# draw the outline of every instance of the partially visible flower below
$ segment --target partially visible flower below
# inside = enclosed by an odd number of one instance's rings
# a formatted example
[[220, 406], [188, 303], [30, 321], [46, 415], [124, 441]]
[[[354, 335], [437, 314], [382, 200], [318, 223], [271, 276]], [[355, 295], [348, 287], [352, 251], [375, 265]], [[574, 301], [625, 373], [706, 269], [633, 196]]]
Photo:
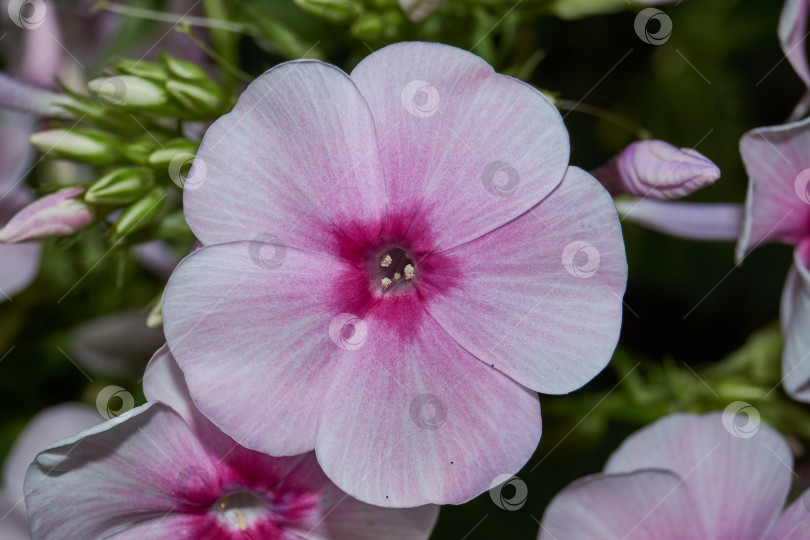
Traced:
[[92, 209], [78, 198], [85, 190], [78, 188], [68, 188], [43, 197], [24, 207], [7, 222], [0, 230], [0, 243], [16, 243], [45, 238], [72, 234], [87, 225], [93, 220], [94, 214]]
[[644, 140], [631, 143], [607, 164], [592, 173], [606, 188], [613, 195], [628, 194], [643, 198], [664, 199], [674, 199], [684, 197], [699, 189], [712, 184], [721, 176], [720, 169], [710, 160], [695, 150], [687, 148], [678, 148], [666, 142], [658, 140]]
[[91, 373], [107, 377], [139, 377], [149, 359], [157, 348], [161, 346], [164, 340], [162, 332], [147, 326], [147, 314], [140, 310], [127, 310], [93, 318], [83, 322], [69, 333], [68, 351], [77, 364]]
[[103, 419], [93, 407], [78, 403], [65, 403], [44, 410], [37, 414], [20, 433], [3, 464], [2, 475], [2, 488], [0, 488], [0, 537], [4, 540], [31, 540], [23, 494], [23, 483], [27, 468], [41, 450], [57, 441], [100, 423]]
[[317, 61], [287, 62], [268, 71], [247, 88], [232, 112], [213, 123], [205, 135], [190, 175], [205, 172], [203, 182], [184, 192], [184, 217], [203, 247], [182, 260], [168, 282], [163, 303], [164, 331], [200, 411], [244, 446], [273, 455], [293, 455], [315, 449], [322, 468], [339, 487], [356, 498], [379, 505], [404, 507], [432, 503], [462, 503], [485, 491], [499, 474], [515, 473], [530, 459], [541, 437], [539, 392], [559, 395], [582, 387], [606, 366], [618, 341], [627, 268], [617, 213], [608, 193], [590, 174], [569, 165], [570, 143], [560, 113], [540, 92], [525, 83], [498, 74], [482, 59], [458, 48], [432, 43], [398, 43], [371, 54], [349, 74]]
[[792, 456], [787, 443], [778, 432], [760, 422], [756, 411], [731, 406], [723, 413], [712, 413], [700, 416], [681, 414], [670, 415], [641, 430], [627, 439], [609, 459], [602, 473], [575, 481], [556, 496], [547, 508], [541, 523], [540, 540], [691, 540], [806, 540], [810, 529], [810, 491], [806, 492], [783, 511], [792, 481]]
[[810, 402], [810, 317], [810, 118], [799, 122], [772, 127], [758, 128], [745, 134], [740, 143], [740, 149], [749, 177], [749, 183], [744, 224], [737, 248], [737, 259], [740, 263], [748, 253], [763, 243], [776, 241], [795, 245], [793, 264], [782, 292], [780, 320], [784, 339], [782, 363], [783, 385], [788, 394], [799, 401]]
[[144, 379], [144, 391], [150, 402], [113, 420], [58, 443], [41, 452], [29, 468], [25, 482], [26, 501], [34, 540], [83, 540], [91, 538], [170, 538], [174, 540], [222, 539], [227, 540], [309, 538], [327, 540], [422, 540], [428, 538], [438, 516], [438, 507], [432, 506], [401, 510], [381, 508], [362, 503], [341, 492], [321, 471], [313, 453], [276, 459], [241, 447], [198, 413], [189, 396], [182, 373], [165, 346], [151, 360]]

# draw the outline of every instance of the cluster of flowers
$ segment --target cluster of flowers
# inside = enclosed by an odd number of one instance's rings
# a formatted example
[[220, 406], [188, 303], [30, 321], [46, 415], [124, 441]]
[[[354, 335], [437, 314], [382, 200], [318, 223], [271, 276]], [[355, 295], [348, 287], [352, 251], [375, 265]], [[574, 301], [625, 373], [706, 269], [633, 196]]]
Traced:
[[[671, 202], [719, 179], [719, 169], [701, 154], [660, 141], [637, 141], [592, 175], [569, 164], [570, 144], [561, 116], [549, 98], [523, 82], [499, 74], [472, 53], [439, 44], [401, 43], [373, 52], [349, 74], [325, 63], [305, 60], [280, 64], [249, 84], [233, 108], [207, 128], [199, 146], [175, 151], [197, 153], [182, 196], [184, 217], [199, 243], [171, 274], [161, 305], [166, 344], [154, 354], [143, 379], [147, 403], [97, 426], [96, 416], [73, 404], [46, 411], [26, 431], [6, 464], [0, 532], [42, 539], [131, 538], [428, 538], [442, 504], [460, 504], [488, 490], [495, 479], [514, 475], [530, 459], [541, 438], [540, 394], [566, 394], [583, 386], [607, 366], [618, 340], [627, 267], [614, 196], [631, 195], [618, 203], [621, 214], [670, 233], [706, 239], [739, 239], [739, 257], [768, 239], [790, 242], [798, 246], [782, 304], [785, 388], [796, 399], [810, 402], [810, 343], [802, 329], [810, 325], [810, 131], [810, 119], [746, 134], [740, 146], [752, 181], [745, 212], [735, 205], [705, 206]], [[783, 540], [808, 538], [810, 494], [783, 510], [791, 485], [792, 457], [782, 436], [766, 426], [741, 432], [737, 414], [666, 417], [628, 439], [598, 475], [573, 483], [556, 497], [541, 520], [541, 540], [596, 538], [724, 538]], [[4, 257], [36, 258], [36, 246], [18, 242], [74, 232], [94, 220], [94, 201], [127, 203], [137, 217], [156, 197], [142, 174], [117, 171], [84, 189], [71, 188], [16, 207], [0, 231]], [[149, 97], [205, 116], [226, 105], [191, 66], [168, 57], [151, 84], [127, 84], [129, 100]], [[780, 31], [788, 57], [809, 85], [807, 59], [796, 49], [807, 24], [806, 0], [788, 0]], [[46, 114], [59, 114], [63, 97], [2, 78], [3, 103]], [[133, 231], [126, 209], [112, 228], [121, 237]], [[6, 290], [23, 287], [35, 266], [15, 278]], [[115, 89], [98, 82], [95, 91], [115, 97]], [[57, 148], [61, 133], [39, 143]]]

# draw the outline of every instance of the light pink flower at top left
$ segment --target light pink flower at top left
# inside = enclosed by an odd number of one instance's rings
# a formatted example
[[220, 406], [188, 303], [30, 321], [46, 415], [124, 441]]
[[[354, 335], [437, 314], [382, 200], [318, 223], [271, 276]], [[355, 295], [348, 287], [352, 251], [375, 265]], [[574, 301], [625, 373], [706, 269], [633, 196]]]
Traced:
[[206, 133], [191, 171], [200, 181], [184, 192], [184, 216], [203, 247], [183, 259], [168, 282], [162, 307], [168, 345], [186, 376], [192, 398], [206, 417], [244, 446], [273, 455], [289, 455], [314, 450], [324, 471], [342, 490], [365, 502], [396, 507], [464, 502], [487, 490], [497, 476], [516, 473], [532, 455], [542, 434], [538, 393], [562, 394], [583, 386], [606, 366], [618, 341], [627, 268], [618, 217], [609, 193], [590, 174], [568, 165], [570, 144], [560, 113], [540, 92], [521, 81], [497, 74], [482, 58], [453, 47], [431, 43], [399, 43], [370, 54], [350, 74], [318, 61], [294, 61], [273, 68], [248, 86], [232, 112], [216, 121]]

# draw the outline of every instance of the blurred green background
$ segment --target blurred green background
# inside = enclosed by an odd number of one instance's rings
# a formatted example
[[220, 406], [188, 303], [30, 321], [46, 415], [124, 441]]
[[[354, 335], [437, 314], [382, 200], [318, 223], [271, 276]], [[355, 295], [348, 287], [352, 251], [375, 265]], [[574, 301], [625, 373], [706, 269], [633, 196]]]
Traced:
[[[396, 40], [423, 39], [472, 48], [500, 71], [520, 77], [571, 105], [583, 100], [578, 110], [563, 110], [573, 145], [572, 163], [589, 170], [601, 165], [644, 131], [680, 147], [694, 147], [721, 167], [723, 178], [689, 200], [743, 202], [747, 181], [737, 148], [740, 136], [753, 127], [783, 123], [805, 89], [780, 52], [776, 31], [781, 3], [752, 0], [689, 0], [661, 7], [673, 21], [672, 38], [660, 46], [647, 45], [634, 33], [634, 10], [566, 20], [547, 14], [549, 2], [449, 1], [439, 12], [421, 23], [410, 23], [390, 0], [366, 1], [362, 20], [353, 12], [336, 17], [304, 11], [288, 0], [203, 3], [207, 6], [223, 6], [230, 19], [246, 24], [246, 35], [209, 36], [216, 48], [252, 77], [276, 63], [308, 52], [349, 70], [368, 53]], [[606, 459], [626, 435], [662, 414], [677, 410], [701, 411], [721, 409], [736, 397], [752, 402], [795, 443], [800, 464], [808, 464], [802, 449], [810, 434], [806, 408], [789, 402], [778, 386], [780, 342], [773, 324], [778, 317], [779, 294], [790, 263], [788, 246], [762, 246], [735, 269], [732, 244], [689, 243], [624, 223], [630, 273], [620, 348], [612, 365], [587, 386], [568, 397], [543, 397], [544, 435], [537, 452], [518, 477], [528, 486], [528, 498], [518, 511], [501, 510], [487, 493], [464, 505], [443, 508], [434, 539], [535, 538], [545, 506], [554, 494], [574, 479], [600, 470]], [[99, 390], [109, 384], [122, 385], [143, 401], [137, 376], [109, 379], [90, 372], [91, 381], [64, 356], [70, 331], [82, 322], [103, 314], [134, 308], [145, 314], [164, 283], [141, 268], [128, 250], [109, 250], [105, 236], [91, 231], [76, 238], [47, 242], [41, 272], [32, 287], [0, 306], [0, 384], [0, 456], [4, 455], [30, 417], [45, 407], [74, 399], [92, 403]], [[153, 21], [127, 17], [125, 27], [90, 69], [89, 79], [104, 70], [106, 59], [126, 51], [133, 42], [149, 43], [167, 27]], [[46, 183], [53, 170], [47, 163], [35, 168], [30, 183]], [[168, 9], [163, 2], [131, 2], [152, 9]], [[711, 392], [690, 368], [707, 380]], [[189, 247], [179, 241], [178, 254]], [[737, 351], [721, 368], [716, 365]], [[713, 387], [721, 379], [728, 388]], [[507, 485], [503, 496], [513, 496]]]

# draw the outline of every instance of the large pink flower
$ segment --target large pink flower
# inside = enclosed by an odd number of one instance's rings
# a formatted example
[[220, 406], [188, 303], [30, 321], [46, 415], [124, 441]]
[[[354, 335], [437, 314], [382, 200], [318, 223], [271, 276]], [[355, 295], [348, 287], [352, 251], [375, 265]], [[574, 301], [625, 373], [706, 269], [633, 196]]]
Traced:
[[743, 136], [739, 147], [749, 176], [749, 184], [743, 230], [737, 248], [737, 257], [740, 262], [749, 251], [766, 242], [778, 241], [796, 245], [793, 265], [782, 293], [781, 324], [785, 343], [782, 362], [783, 384], [787, 392], [797, 400], [810, 402], [810, 336], [807, 331], [810, 326], [810, 216], [810, 118], [799, 122], [778, 126], [755, 129]]
[[144, 377], [144, 393], [153, 401], [111, 421], [56, 444], [38, 454], [25, 479], [26, 501], [33, 539], [84, 540], [90, 538], [200, 540], [294, 539], [347, 540], [424, 540], [429, 536], [438, 515], [438, 507], [432, 506], [410, 509], [387, 509], [364, 504], [344, 494], [325, 477], [312, 453], [276, 459], [241, 447], [201, 416], [191, 401], [180, 370], [164, 346], [153, 358]]
[[792, 481], [792, 456], [784, 439], [774, 430], [758, 423], [758, 415], [738, 401], [740, 407], [702, 416], [676, 414], [662, 419], [633, 435], [612, 455], [603, 472], [574, 482], [557, 495], [546, 510], [541, 527], [540, 540], [727, 540], [798, 540], [807, 538], [810, 525], [810, 490], [782, 512]]
[[181, 262], [166, 288], [163, 310], [167, 343], [185, 373], [194, 402], [209, 419], [246, 447], [275, 455], [290, 455], [314, 449], [326, 473], [340, 488], [361, 500], [388, 506], [463, 502], [486, 490], [497, 475], [517, 472], [533, 453], [542, 432], [537, 392], [566, 393], [581, 387], [607, 365], [618, 338], [627, 265], [617, 215], [609, 195], [591, 175], [568, 166], [569, 142], [560, 114], [540, 93], [525, 83], [497, 74], [483, 60], [467, 52], [440, 44], [404, 43], [370, 54], [350, 75], [318, 61], [293, 61], [270, 70], [249, 86], [233, 110], [207, 131], [184, 194], [185, 216], [203, 247]]

